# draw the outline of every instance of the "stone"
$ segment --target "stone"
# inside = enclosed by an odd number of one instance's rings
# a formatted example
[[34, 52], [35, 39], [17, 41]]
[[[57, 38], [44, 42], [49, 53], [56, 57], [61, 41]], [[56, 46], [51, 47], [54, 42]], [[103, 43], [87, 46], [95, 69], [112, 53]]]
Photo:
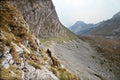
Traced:
[[16, 0], [10, 0], [11, 2], [18, 10], [23, 16], [24, 20], [25, 18], [26, 23], [28, 23], [30, 30], [31, 33], [38, 37], [49, 37], [60, 36], [65, 35], [65, 31], [66, 32], [64, 27], [60, 22], [56, 13], [55, 8], [51, 0], [29, 0], [31, 1], [27, 0], [20, 0], [18, 4], [18, 1]]
[[10, 55], [9, 50], [6, 50], [4, 54], [3, 52], [4, 56], [4, 58], [2, 62], [2, 66], [7, 69], [8, 67], [9, 69], [9, 65], [12, 64], [13, 64], [13, 62], [11, 54]]
[[15, 49], [18, 54], [19, 55], [23, 53], [23, 49], [16, 44], [12, 42], [11, 44], [15, 47]]

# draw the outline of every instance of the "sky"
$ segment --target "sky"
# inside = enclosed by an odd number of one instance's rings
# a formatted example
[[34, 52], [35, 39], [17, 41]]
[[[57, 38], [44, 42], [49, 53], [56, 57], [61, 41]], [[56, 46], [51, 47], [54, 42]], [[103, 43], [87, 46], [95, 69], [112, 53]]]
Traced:
[[54, 4], [56, 10], [59, 18], [62, 24], [66, 26], [66, 27], [70, 27], [72, 25], [77, 21], [83, 21], [87, 23], [98, 23], [98, 22], [112, 18], [113, 15], [120, 11], [120, 0], [52, 0]]

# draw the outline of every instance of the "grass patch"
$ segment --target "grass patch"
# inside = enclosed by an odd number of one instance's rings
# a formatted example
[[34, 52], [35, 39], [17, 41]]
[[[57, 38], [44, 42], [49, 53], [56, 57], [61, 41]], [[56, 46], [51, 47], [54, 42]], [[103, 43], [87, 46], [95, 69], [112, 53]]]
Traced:
[[53, 66], [56, 67], [60, 67], [61, 66], [59, 61], [58, 60], [58, 59], [53, 56], [52, 55], [51, 59], [53, 63]]
[[44, 61], [37, 56], [38, 55], [33, 54], [29, 54], [24, 52], [23, 55], [27, 60], [28, 64], [29, 64], [37, 69], [38, 69], [42, 68], [40, 66], [43, 62]]
[[[74, 74], [68, 71], [64, 68], [61, 67], [60, 63], [57, 58], [56, 58], [53, 56], [51, 56], [50, 59], [52, 60], [53, 64], [50, 64], [49, 69], [51, 71], [61, 80], [79, 80], [77, 76]], [[42, 57], [48, 56], [46, 54], [46, 51], [42, 50], [40, 50]]]
[[31, 60], [27, 60], [28, 64], [29, 64], [37, 69], [38, 69], [42, 68], [40, 66], [40, 64], [36, 63], [35, 62]]
[[[3, 68], [0, 68], [0, 80], [22, 80], [20, 75], [21, 75], [19, 71], [19, 69], [18, 71], [15, 67], [11, 66], [9, 66], [11, 67], [7, 69]], [[15, 72], [14, 73], [14, 75], [11, 75], [11, 71]]]
[[22, 41], [26, 39], [27, 35], [27, 30], [24, 25], [25, 25], [24, 22], [23, 18], [21, 16], [17, 11], [15, 7], [8, 1], [0, 1], [0, 30], [4, 31], [4, 33], [7, 39], [8, 38], [11, 42], [14, 38], [15, 39], [14, 37], [16, 37], [17, 40]]
[[3, 44], [1, 45], [0, 46], [0, 52], [1, 54], [5, 52], [6, 48], [5, 50], [5, 45]]
[[54, 64], [50, 66], [50, 70], [61, 80], [78, 80], [78, 77], [74, 74], [70, 72], [64, 68], [62, 68], [59, 61], [58, 60], [58, 59], [53, 56], [52, 55], [51, 59], [53, 63]]
[[19, 58], [18, 59], [18, 55], [14, 47], [15, 46], [11, 46], [11, 48], [10, 52], [12, 56], [14, 61], [16, 64], [20, 64], [21, 62]]
[[64, 36], [59, 36], [61, 37], [50, 37], [44, 38], [40, 38], [40, 42], [43, 43], [47, 42], [48, 41], [53, 41], [61, 43], [61, 42], [65, 41], [69, 41], [70, 39], [69, 38]]
[[65, 69], [64, 68], [60, 68], [52, 67], [49, 69], [61, 80], [78, 80], [76, 75], [72, 73], [71, 73]]
[[44, 61], [45, 59], [45, 61], [48, 60], [48, 55], [47, 57], [46, 51], [39, 49], [41, 50], [39, 50], [41, 55]]

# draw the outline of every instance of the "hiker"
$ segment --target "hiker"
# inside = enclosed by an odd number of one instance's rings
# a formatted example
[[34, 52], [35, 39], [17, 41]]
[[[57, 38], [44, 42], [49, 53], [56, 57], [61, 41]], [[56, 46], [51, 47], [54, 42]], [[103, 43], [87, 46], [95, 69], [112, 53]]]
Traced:
[[46, 52], [50, 58], [52, 57], [51, 52], [48, 48]]
[[52, 66], [58, 66], [56, 67], [60, 66], [60, 64], [55, 57], [52, 56], [52, 53], [48, 48], [46, 52], [47, 54], [51, 59], [52, 63]]
[[51, 59], [52, 61], [52, 65], [54, 65], [54, 61], [50, 50], [48, 48], [46, 52], [47, 54]]

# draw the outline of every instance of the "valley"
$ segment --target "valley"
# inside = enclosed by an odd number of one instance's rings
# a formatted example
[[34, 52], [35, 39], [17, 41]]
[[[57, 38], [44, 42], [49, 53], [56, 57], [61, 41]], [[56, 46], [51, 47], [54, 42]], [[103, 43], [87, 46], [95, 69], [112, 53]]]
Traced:
[[[120, 80], [120, 52], [119, 27], [120, 29], [119, 22], [119, 13], [114, 16], [111, 20], [100, 22], [102, 23], [96, 24], [86, 24], [82, 21], [79, 23], [83, 24], [82, 30], [81, 30], [79, 35], [74, 34], [74, 33], [69, 30], [63, 25], [60, 22], [56, 12], [55, 7], [51, 0], [20, 0], [18, 3], [18, 0], [6, 0], [4, 1], [0, 1], [0, 80]], [[46, 50], [50, 48], [50, 52], [51, 56], [49, 56]], [[86, 34], [85, 36], [81, 35], [81, 33]], [[78, 29], [73, 28], [77, 31]]]

